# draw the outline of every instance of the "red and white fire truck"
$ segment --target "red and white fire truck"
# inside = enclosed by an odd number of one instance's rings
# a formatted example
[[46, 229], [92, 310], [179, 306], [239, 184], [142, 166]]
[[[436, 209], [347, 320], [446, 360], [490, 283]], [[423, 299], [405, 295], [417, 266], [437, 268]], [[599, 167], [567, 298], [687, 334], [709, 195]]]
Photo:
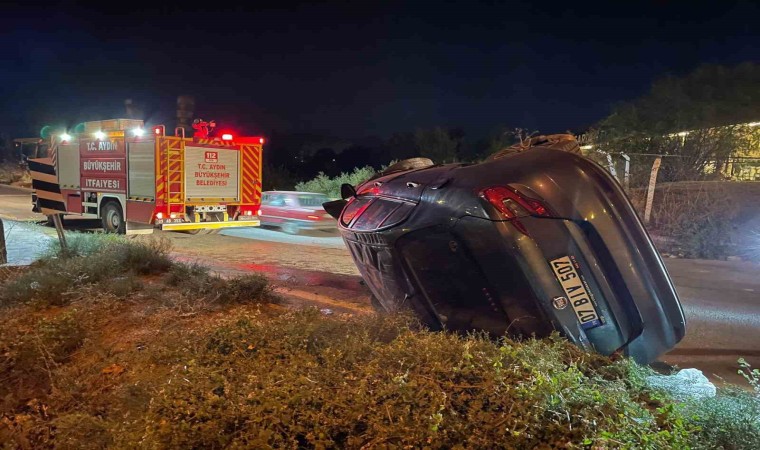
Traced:
[[182, 128], [176, 129], [174, 135], [167, 135], [164, 126], [156, 126], [146, 130], [142, 120], [114, 119], [84, 123], [83, 133], [57, 135], [47, 157], [28, 160], [33, 183], [33, 210], [48, 215], [62, 214], [101, 219], [105, 231], [128, 234], [152, 232], [154, 228], [192, 232], [232, 227], [259, 226], [258, 214], [261, 201], [262, 137], [240, 137], [224, 134], [220, 137], [186, 138]]

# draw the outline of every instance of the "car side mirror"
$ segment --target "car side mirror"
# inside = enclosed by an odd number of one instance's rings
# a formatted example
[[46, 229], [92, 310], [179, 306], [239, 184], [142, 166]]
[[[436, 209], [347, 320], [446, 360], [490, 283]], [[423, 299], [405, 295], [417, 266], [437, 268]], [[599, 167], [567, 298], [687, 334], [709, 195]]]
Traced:
[[331, 216], [337, 220], [339, 220], [342, 211], [345, 206], [348, 202], [347, 200], [340, 199], [342, 200], [337, 200], [323, 203], [322, 205], [326, 212]]
[[343, 185], [342, 183], [340, 190], [341, 194], [341, 198], [345, 200], [346, 199], [350, 198], [355, 197], [357, 193], [355, 189], [351, 184], [345, 183]]

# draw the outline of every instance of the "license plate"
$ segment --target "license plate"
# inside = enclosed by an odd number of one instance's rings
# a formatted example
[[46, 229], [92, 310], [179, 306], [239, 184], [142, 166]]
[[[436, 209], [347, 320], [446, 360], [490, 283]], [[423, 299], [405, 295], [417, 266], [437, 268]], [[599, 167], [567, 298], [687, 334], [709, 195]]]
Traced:
[[551, 261], [550, 264], [566, 295], [568, 301], [572, 306], [577, 318], [583, 329], [590, 329], [601, 325], [602, 323], [591, 298], [585, 287], [583, 280], [570, 257], [566, 256]]

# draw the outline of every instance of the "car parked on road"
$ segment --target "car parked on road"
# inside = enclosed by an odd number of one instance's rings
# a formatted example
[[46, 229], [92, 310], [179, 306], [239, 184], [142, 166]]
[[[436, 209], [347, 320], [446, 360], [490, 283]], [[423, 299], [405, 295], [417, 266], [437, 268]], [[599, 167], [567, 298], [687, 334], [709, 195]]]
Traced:
[[262, 200], [259, 217], [262, 226], [275, 226], [289, 234], [297, 234], [303, 230], [321, 230], [328, 231], [335, 230], [337, 226], [336, 220], [324, 211], [322, 204], [330, 200], [324, 194], [307, 192], [285, 191], [267, 191], [262, 193]]
[[685, 320], [680, 301], [660, 256], [619, 183], [601, 166], [569, 149], [578, 148], [565, 139], [537, 139], [526, 148], [506, 149], [481, 163], [437, 165], [421, 163], [419, 158], [412, 164], [399, 163], [355, 188], [344, 184], [344, 200], [325, 204], [326, 209], [339, 218], [339, 230], [356, 264], [380, 308], [388, 311], [409, 308], [431, 329], [484, 330], [494, 335], [547, 336], [556, 330], [581, 347], [607, 355], [619, 352], [647, 364], [674, 347], [685, 334]]

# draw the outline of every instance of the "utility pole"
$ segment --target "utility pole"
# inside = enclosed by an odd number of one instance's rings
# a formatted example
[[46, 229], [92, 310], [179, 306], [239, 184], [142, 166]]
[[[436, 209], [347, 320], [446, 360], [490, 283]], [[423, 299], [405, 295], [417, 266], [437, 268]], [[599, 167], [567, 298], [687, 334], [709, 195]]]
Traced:
[[183, 128], [187, 134], [191, 131], [191, 125], [194, 114], [195, 100], [193, 96], [187, 95], [180, 95], [177, 99], [177, 128]]

